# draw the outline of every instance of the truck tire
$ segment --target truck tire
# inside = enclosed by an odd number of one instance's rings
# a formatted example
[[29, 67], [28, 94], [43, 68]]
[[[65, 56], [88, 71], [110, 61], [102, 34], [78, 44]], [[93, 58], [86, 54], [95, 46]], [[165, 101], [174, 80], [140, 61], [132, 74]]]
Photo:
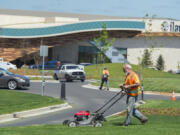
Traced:
[[81, 82], [84, 82], [86, 80], [82, 79]]
[[71, 80], [68, 74], [65, 75], [66, 82], [71, 82], [72, 80], [72, 78]]

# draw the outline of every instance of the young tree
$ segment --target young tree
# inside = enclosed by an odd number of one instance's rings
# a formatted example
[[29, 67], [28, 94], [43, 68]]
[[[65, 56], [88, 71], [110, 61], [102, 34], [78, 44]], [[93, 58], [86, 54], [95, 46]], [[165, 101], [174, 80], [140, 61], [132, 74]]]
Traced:
[[22, 58], [21, 59], [25, 66], [26, 63], [27, 65], [27, 61], [29, 58], [28, 52], [27, 49], [28, 51], [27, 42], [24, 38], [21, 42], [21, 48], [22, 46], [21, 52]]
[[[36, 66], [38, 67], [39, 63], [40, 65], [41, 57], [39, 52], [37, 52], [33, 54], [33, 58]], [[38, 68], [37, 67], [37, 69], [38, 69]]]
[[[152, 65], [151, 56], [151, 54], [154, 48], [153, 37], [154, 36], [145, 36], [145, 45], [144, 54], [142, 58], [138, 57], [138, 61], [141, 67], [140, 75], [141, 79], [141, 86], [142, 96], [142, 100], [144, 100], [144, 96], [143, 92], [144, 86], [144, 68], [149, 65]], [[143, 17], [143, 21], [144, 23], [146, 28], [145, 30], [145, 34], [147, 34], [147, 35], [152, 32], [152, 25], [153, 23], [152, 22], [154, 17], [155, 19], [156, 15], [152, 15], [152, 17], [148, 17], [150, 16], [147, 14]], [[149, 52], [148, 48], [149, 44], [151, 47]]]
[[145, 67], [152, 66], [153, 64], [151, 58], [151, 52], [146, 48], [144, 51], [143, 57], [142, 60], [142, 65]]
[[163, 58], [162, 55], [159, 55], [158, 59], [157, 60], [156, 68], [160, 70], [164, 70], [164, 65], [165, 63]]
[[107, 27], [105, 22], [102, 26], [102, 29], [99, 34], [99, 37], [94, 39], [95, 44], [98, 49], [99, 49], [99, 54], [97, 54], [101, 56], [99, 56], [100, 58], [100, 62], [101, 64], [105, 62], [105, 54], [106, 52], [109, 48], [110, 46], [111, 48], [112, 44], [115, 40], [115, 38], [114, 38], [111, 40], [109, 40], [108, 31], [106, 29]]
[[21, 48], [22, 46], [21, 55], [22, 56], [21, 60], [23, 63], [24, 70], [24, 74], [26, 74], [26, 71], [27, 65], [26, 65], [28, 60], [29, 60], [28, 48], [28, 44], [26, 39], [23, 39], [21, 42]]

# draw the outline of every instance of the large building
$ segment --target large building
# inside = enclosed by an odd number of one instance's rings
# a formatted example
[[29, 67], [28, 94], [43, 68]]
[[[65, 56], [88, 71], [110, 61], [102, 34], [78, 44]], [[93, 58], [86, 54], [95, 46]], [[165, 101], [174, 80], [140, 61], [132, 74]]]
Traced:
[[97, 53], [98, 49], [94, 45], [93, 39], [99, 37], [99, 31], [101, 30], [104, 23], [106, 24], [110, 39], [114, 38], [116, 39], [111, 48], [105, 54], [110, 61], [114, 63], [124, 62], [127, 61], [132, 64], [138, 64], [143, 54], [145, 48], [148, 48], [152, 50], [152, 59], [155, 66], [158, 57], [161, 53], [165, 61], [165, 70], [177, 70], [178, 66], [180, 63], [180, 21], [166, 18], [131, 18], [111, 16], [87, 15], [63, 13], [42, 12], [28, 11], [14, 10], [0, 9], [0, 57], [6, 61], [15, 62], [17, 65], [26, 55], [30, 56], [28, 60], [33, 60], [34, 55], [39, 51], [40, 45], [49, 45], [49, 53], [48, 60], [58, 60], [70, 63], [80, 63], [84, 62], [89, 63], [96, 63]]

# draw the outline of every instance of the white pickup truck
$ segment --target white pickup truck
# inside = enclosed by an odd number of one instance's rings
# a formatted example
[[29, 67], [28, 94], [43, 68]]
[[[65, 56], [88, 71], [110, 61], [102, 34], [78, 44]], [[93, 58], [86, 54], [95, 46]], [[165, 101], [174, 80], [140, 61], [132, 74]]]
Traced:
[[60, 80], [58, 79], [62, 80], [69, 81], [77, 80], [81, 80], [83, 83], [85, 80], [85, 74], [83, 66], [72, 64], [68, 64], [66, 65], [62, 65], [61, 69], [59, 70], [53, 70], [53, 78], [56, 80]]

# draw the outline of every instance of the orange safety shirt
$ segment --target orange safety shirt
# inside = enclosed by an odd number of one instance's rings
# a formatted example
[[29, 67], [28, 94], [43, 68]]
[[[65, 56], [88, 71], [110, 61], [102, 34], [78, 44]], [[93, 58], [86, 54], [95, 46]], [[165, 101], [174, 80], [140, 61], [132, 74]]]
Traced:
[[[131, 72], [131, 73], [127, 75], [125, 81], [125, 85], [140, 84], [140, 82], [137, 74], [133, 72]], [[129, 88], [127, 94], [127, 95], [132, 96], [136, 96], [141, 93], [139, 92], [140, 86], [136, 86], [136, 87]]]
[[103, 70], [102, 74], [105, 75], [103, 74], [107, 74], [109, 77], [109, 71], [107, 70]]

